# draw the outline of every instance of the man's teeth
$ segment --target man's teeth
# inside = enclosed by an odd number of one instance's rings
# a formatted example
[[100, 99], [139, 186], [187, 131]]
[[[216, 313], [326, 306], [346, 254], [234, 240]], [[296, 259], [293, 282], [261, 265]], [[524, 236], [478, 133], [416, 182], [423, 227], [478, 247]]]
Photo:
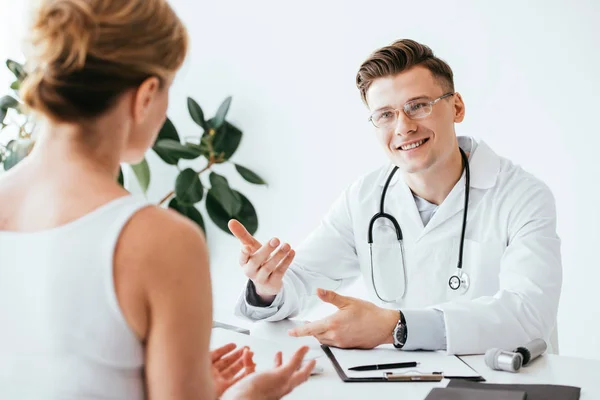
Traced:
[[425, 142], [424, 138], [423, 140], [416, 142], [415, 143], [399, 147], [403, 150], [409, 150], [418, 147], [424, 143]]

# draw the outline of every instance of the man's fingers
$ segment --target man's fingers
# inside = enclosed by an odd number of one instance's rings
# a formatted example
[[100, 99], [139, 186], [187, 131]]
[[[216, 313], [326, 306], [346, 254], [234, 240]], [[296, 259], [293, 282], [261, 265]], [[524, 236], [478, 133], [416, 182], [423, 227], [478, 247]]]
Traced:
[[223, 346], [212, 351], [211, 352], [211, 362], [213, 363], [218, 360], [226, 354], [230, 352], [236, 348], [236, 344], [232, 343], [230, 343]]
[[232, 218], [228, 223], [228, 227], [232, 234], [242, 242], [242, 245], [246, 245], [250, 246], [250, 247], [253, 252], [257, 250], [261, 247], [261, 243], [254, 238], [246, 229], [240, 222]]
[[242, 266], [246, 265], [249, 259], [252, 252], [249, 246], [243, 246], [240, 253], [240, 258], [239, 262], [240, 266]]
[[331, 304], [335, 306], [339, 309], [344, 307], [349, 304], [349, 298], [342, 295], [336, 293], [336, 292], [323, 289], [318, 289], [317, 292], [318, 297], [323, 301]]
[[333, 331], [328, 331], [321, 334], [315, 335], [315, 337], [319, 342], [320, 344], [329, 345], [327, 346], [341, 347], [337, 340], [333, 337], [332, 332]]
[[[257, 277], [257, 273], [269, 258], [272, 252], [279, 246], [280, 242], [278, 238], [273, 238], [268, 242], [263, 245], [260, 249], [250, 256], [247, 266], [246, 274], [252, 279]], [[258, 280], [259, 283], [264, 281]]]
[[276, 269], [279, 264], [288, 254], [291, 250], [291, 246], [287, 243], [283, 243], [274, 253], [272, 253], [270, 257], [259, 269], [256, 277], [259, 282], [266, 282], [269, 278], [272, 272]]
[[329, 346], [336, 347], [336, 342], [330, 339], [328, 339], [321, 337], [317, 337], [317, 339], [319, 342], [321, 344]]
[[325, 320], [319, 320], [304, 325], [302, 326], [296, 327], [288, 331], [288, 335], [296, 337], [311, 336], [319, 335], [327, 331], [329, 327], [328, 326], [328, 322]]
[[284, 259], [280, 261], [279, 265], [271, 273], [268, 280], [274, 280], [281, 279], [291, 264], [296, 254], [294, 250], [290, 250]]

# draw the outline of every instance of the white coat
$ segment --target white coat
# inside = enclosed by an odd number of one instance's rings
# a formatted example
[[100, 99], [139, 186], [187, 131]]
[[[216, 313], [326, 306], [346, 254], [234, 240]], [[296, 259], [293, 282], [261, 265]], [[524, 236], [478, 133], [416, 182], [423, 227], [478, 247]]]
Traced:
[[[378, 260], [373, 267], [379, 295], [395, 282], [405, 286], [404, 298], [391, 304], [378, 301], [372, 283], [370, 255], [367, 234], [369, 221], [378, 210], [383, 186], [392, 166], [387, 166], [364, 176], [348, 187], [334, 204], [319, 226], [296, 251], [296, 258], [284, 276], [283, 288], [270, 309], [262, 309], [248, 305], [242, 293], [235, 312], [252, 319], [279, 320], [297, 315], [317, 288], [336, 290], [361, 274], [375, 304], [396, 309], [431, 308], [443, 311], [446, 331], [447, 352], [451, 354], [479, 354], [493, 347], [513, 349], [539, 336], [549, 342], [550, 351], [557, 352], [556, 319], [562, 281], [560, 240], [556, 232], [556, 213], [553, 195], [546, 185], [508, 160], [498, 156], [483, 142], [479, 142], [476, 149], [470, 156], [470, 196], [462, 268], [470, 277], [470, 289], [463, 295], [449, 289], [448, 279], [456, 272], [463, 214], [465, 178], [464, 174], [440, 206], [428, 224], [424, 227], [411, 191], [398, 172], [392, 180], [385, 200], [385, 211], [396, 218], [404, 234], [405, 271], [398, 267], [398, 260]], [[386, 222], [379, 220], [374, 233], [375, 246], [384, 247], [395, 242], [394, 234], [382, 235]], [[471, 147], [465, 145], [471, 138], [458, 137], [461, 147]]]

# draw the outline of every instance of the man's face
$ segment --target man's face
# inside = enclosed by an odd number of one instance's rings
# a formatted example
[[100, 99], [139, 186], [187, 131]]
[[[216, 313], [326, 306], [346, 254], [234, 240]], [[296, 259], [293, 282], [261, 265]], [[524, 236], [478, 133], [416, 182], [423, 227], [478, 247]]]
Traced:
[[[464, 117], [464, 104], [459, 93], [441, 100], [431, 107], [432, 113], [420, 119], [410, 119], [403, 110], [405, 103], [414, 100], [418, 100], [413, 109], [417, 112], [423, 105], [447, 93], [426, 67], [416, 66], [397, 75], [379, 78], [373, 81], [366, 94], [366, 98], [371, 114], [377, 113], [384, 116], [380, 121], [379, 125], [383, 126], [382, 121], [395, 119], [394, 108], [399, 110], [397, 121], [388, 127], [375, 128], [380, 142], [393, 163], [406, 173], [419, 173], [441, 164], [451, 156], [458, 146], [454, 129], [454, 124], [462, 121]], [[388, 109], [392, 112], [380, 114]]]

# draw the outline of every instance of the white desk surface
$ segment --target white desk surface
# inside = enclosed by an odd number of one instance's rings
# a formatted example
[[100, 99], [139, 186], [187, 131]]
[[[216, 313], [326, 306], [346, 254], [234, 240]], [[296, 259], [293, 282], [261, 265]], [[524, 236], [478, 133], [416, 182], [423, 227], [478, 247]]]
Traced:
[[[259, 322], [254, 324], [234, 318], [227, 318], [223, 322], [248, 328], [253, 336], [277, 342], [287, 349], [296, 348], [302, 345], [310, 345], [313, 354], [321, 352], [322, 356], [317, 358], [317, 362], [324, 370], [323, 374], [311, 376], [308, 381], [293, 391], [286, 399], [368, 399], [374, 396], [378, 399], [424, 399], [432, 388], [446, 386], [448, 381], [432, 383], [427, 382], [409, 383], [346, 383], [342, 382], [329, 361], [314, 338], [292, 338], [287, 335], [287, 330], [301, 322], [288, 320], [275, 323]], [[581, 387], [581, 400], [600, 399], [600, 360], [592, 360], [546, 354], [533, 361], [531, 365], [520, 370], [519, 374], [492, 370], [485, 365], [482, 355], [460, 357], [482, 375], [489, 383], [555, 384]]]

